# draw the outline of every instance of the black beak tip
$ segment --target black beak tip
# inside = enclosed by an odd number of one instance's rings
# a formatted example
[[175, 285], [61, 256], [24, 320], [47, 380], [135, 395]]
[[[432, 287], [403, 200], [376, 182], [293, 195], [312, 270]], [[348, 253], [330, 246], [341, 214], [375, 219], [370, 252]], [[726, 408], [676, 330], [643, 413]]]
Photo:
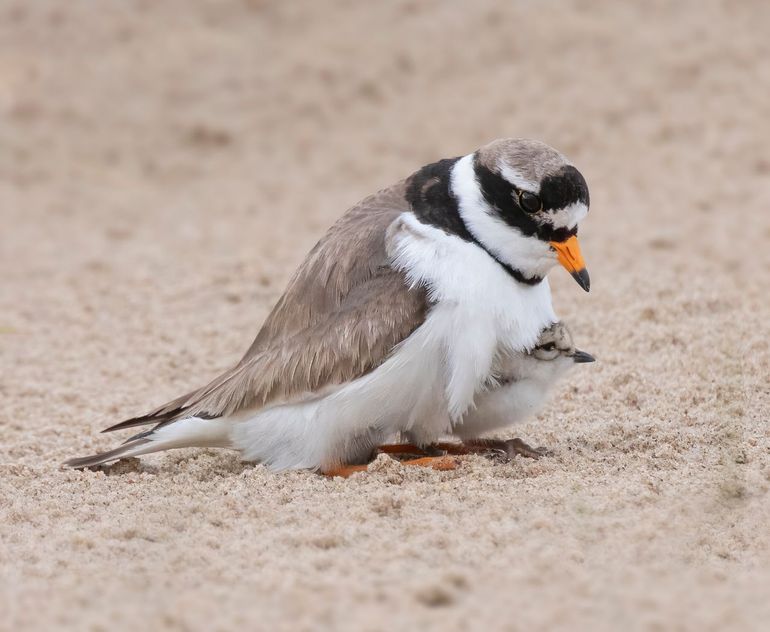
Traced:
[[594, 356], [584, 351], [576, 350], [573, 356], [574, 363], [588, 363], [593, 362], [596, 360]]
[[581, 269], [571, 273], [576, 282], [580, 285], [581, 288], [588, 292], [590, 291], [590, 277], [588, 272], [586, 268]]

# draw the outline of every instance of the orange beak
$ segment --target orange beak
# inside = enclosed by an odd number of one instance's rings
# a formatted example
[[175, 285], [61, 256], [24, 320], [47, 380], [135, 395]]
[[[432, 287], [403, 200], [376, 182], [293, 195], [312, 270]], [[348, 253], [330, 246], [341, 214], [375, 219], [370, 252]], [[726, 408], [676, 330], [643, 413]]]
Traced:
[[574, 235], [565, 241], [561, 242], [549, 242], [551, 247], [558, 253], [558, 261], [573, 277], [580, 286], [587, 292], [590, 290], [590, 279], [580, 248], [577, 236]]

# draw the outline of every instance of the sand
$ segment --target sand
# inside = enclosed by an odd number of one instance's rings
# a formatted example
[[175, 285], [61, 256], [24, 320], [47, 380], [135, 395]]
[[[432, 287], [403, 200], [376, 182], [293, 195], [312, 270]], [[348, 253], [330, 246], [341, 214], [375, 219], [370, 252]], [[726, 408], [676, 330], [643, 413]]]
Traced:
[[[2, 630], [204, 630], [567, 629], [764, 630], [770, 615], [770, 476], [769, 387], [770, 193], [770, 5], [766, 2], [418, 2], [145, 2], [101, 3], [8, 0], [0, 6], [0, 624]], [[103, 472], [60, 471], [60, 461], [115, 444], [98, 430], [201, 384], [239, 358], [305, 252], [350, 204], [435, 159], [465, 153], [501, 135], [540, 138], [566, 152], [588, 178], [593, 204], [580, 236], [594, 286], [585, 295], [562, 270], [551, 273], [556, 308], [598, 363], [576, 367], [540, 416], [510, 432], [553, 450], [553, 457], [498, 464], [473, 456], [454, 472], [417, 471], [385, 460], [349, 480], [329, 480], [307, 472], [274, 474], [225, 451], [186, 450], [147, 457]]]

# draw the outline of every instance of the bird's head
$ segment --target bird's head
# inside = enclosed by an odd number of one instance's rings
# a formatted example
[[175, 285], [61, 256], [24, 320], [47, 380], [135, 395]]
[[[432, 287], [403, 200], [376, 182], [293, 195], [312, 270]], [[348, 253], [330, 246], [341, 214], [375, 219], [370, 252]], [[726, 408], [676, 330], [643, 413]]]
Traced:
[[577, 238], [578, 224], [587, 214], [589, 207], [589, 191], [584, 177], [563, 155], [542, 142], [522, 139], [500, 139], [482, 147], [472, 155], [472, 168], [469, 164], [467, 181], [472, 177], [474, 182], [465, 182], [456, 173], [453, 187], [464, 201], [464, 220], [473, 236], [497, 257], [527, 278], [543, 278], [557, 262], [567, 269], [585, 291], [590, 289], [590, 280]]
[[550, 377], [554, 372], [561, 373], [576, 363], [585, 363], [594, 362], [595, 358], [589, 353], [579, 350], [575, 347], [571, 333], [564, 322], [560, 321], [553, 324], [542, 331], [535, 346], [529, 353], [532, 359], [536, 360], [540, 370], [548, 373]]

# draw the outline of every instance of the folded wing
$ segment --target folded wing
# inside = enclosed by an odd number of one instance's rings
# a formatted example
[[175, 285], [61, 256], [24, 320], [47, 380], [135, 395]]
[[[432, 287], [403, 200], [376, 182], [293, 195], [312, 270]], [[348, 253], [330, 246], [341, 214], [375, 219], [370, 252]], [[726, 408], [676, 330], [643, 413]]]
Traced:
[[384, 362], [394, 347], [410, 335], [424, 321], [429, 305], [424, 287], [408, 288], [403, 274], [390, 268], [385, 249], [385, 233], [392, 221], [409, 208], [404, 196], [405, 185], [401, 183], [367, 198], [347, 212], [313, 248], [290, 281], [284, 293], [264, 323], [252, 345], [238, 364], [203, 387], [176, 399], [145, 415], [124, 421], [105, 430], [109, 431], [153, 423], [164, 425], [189, 416], [215, 418], [266, 405], [292, 401], [363, 376]]

